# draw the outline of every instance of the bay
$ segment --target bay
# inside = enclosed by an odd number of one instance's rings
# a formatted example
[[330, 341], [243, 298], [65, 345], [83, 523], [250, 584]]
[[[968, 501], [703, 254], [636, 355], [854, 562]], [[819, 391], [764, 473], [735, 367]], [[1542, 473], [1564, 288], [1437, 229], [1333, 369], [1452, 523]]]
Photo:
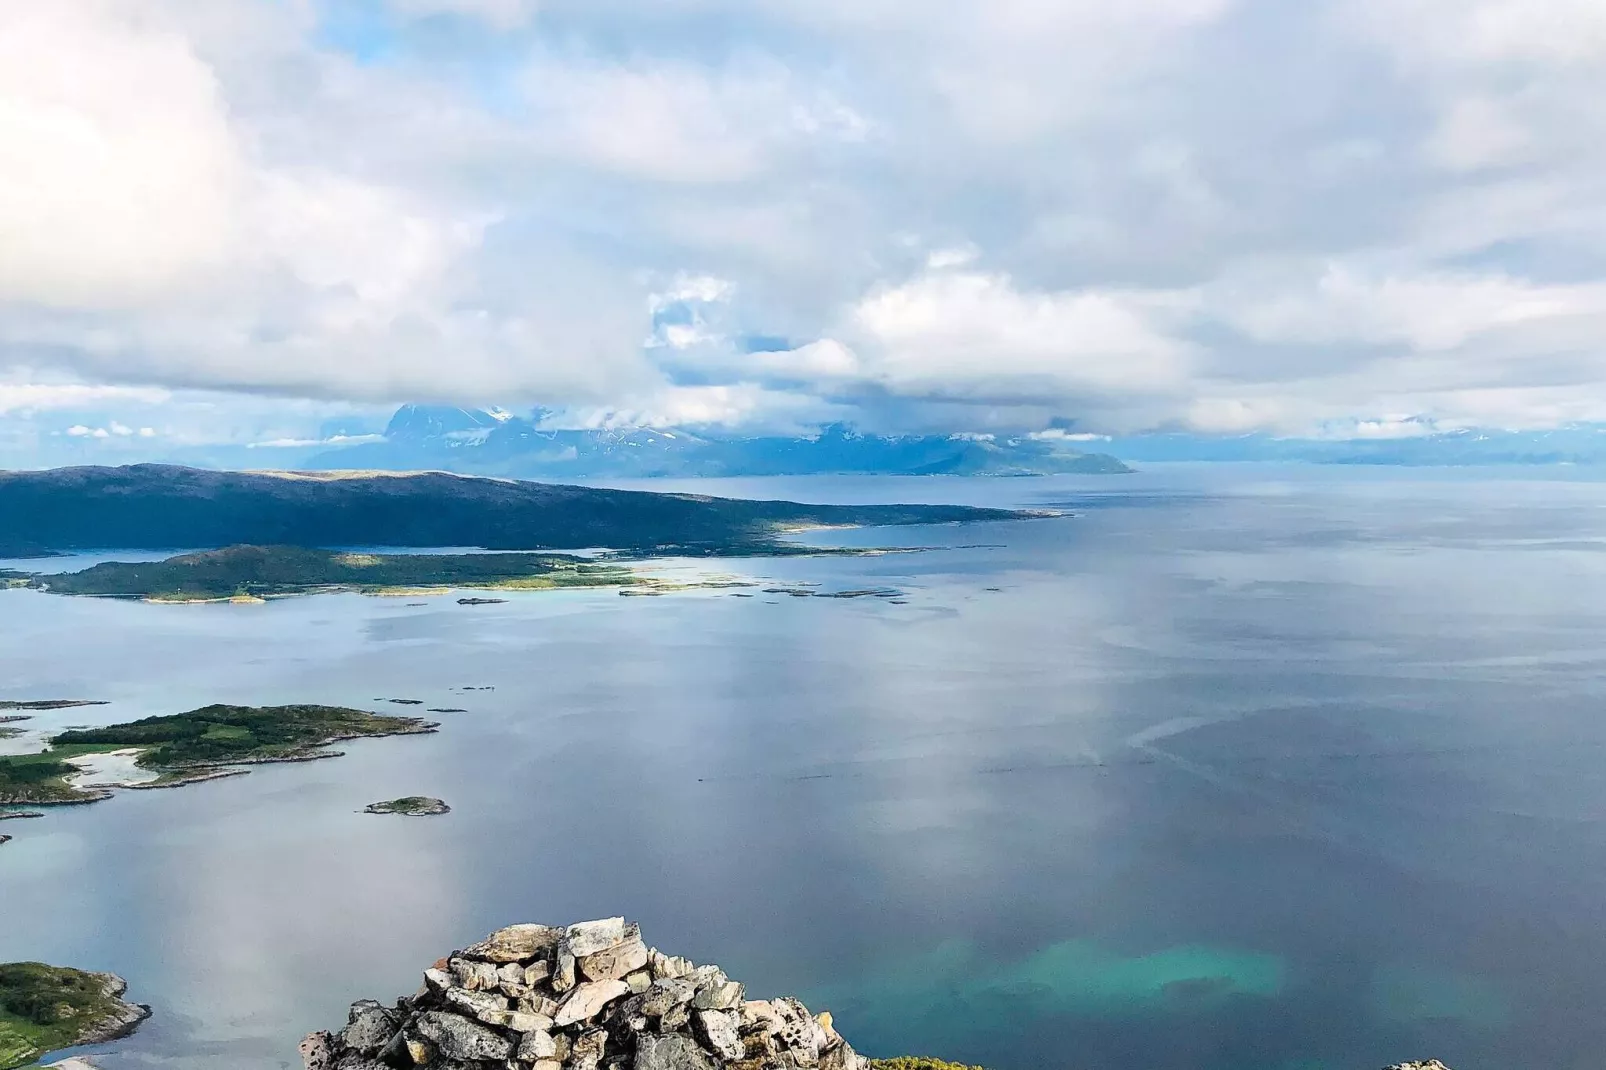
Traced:
[[[390, 697], [450, 708], [438, 736], [351, 742], [344, 757], [170, 791], [140, 792], [18, 823], [0, 854], [0, 960], [35, 959], [120, 972], [157, 1014], [136, 1036], [100, 1049], [105, 1068], [291, 1067], [303, 1032], [339, 1023], [350, 1000], [409, 992], [432, 959], [509, 922], [628, 914], [664, 949], [722, 965], [758, 996], [797, 992], [869, 1054], [927, 1052], [1003, 1070], [1144, 1066], [1160, 1070], [1338, 1070], [1435, 1055], [1459, 1070], [1594, 1067], [1605, 1045], [1606, 757], [1606, 486], [1575, 472], [1390, 471], [1242, 466], [1160, 466], [1127, 478], [740, 480], [640, 486], [825, 501], [949, 501], [1064, 509], [1075, 515], [1015, 523], [810, 533], [817, 543], [930, 548], [885, 556], [661, 563], [688, 575], [723, 571], [763, 585], [639, 599], [592, 591], [516, 594], [500, 605], [336, 595], [251, 605], [151, 606], [0, 591], [0, 698], [93, 698], [112, 704], [44, 713], [24, 725], [39, 732], [226, 703], [323, 702], [405, 713]], [[365, 803], [414, 793], [445, 798], [453, 813], [428, 820], [361, 815]], [[819, 592], [895, 587], [903, 603], [762, 593], [806, 583]]]

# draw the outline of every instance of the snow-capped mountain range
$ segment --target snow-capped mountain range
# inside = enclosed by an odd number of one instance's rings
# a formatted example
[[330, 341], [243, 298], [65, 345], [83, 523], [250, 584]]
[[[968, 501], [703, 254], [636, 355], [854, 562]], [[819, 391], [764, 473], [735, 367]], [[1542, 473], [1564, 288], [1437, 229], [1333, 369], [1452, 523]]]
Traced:
[[1052, 434], [1034, 436], [944, 435], [885, 436], [861, 434], [841, 425], [826, 426], [815, 436], [726, 436], [675, 429], [552, 429], [543, 424], [549, 414], [538, 410], [526, 418], [501, 410], [405, 404], [395, 413], [381, 438], [330, 449], [313, 457], [306, 466], [323, 469], [440, 470], [546, 479], [672, 476], [759, 476], [840, 473], [881, 474], [1029, 475], [1072, 473], [1122, 473], [1130, 470], [1112, 455], [1083, 452], [1069, 436]]

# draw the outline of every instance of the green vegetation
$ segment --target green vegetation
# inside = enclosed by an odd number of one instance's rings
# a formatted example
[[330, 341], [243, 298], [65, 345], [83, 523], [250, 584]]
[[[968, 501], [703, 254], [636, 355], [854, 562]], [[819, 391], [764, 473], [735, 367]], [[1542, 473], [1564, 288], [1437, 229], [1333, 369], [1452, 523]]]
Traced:
[[612, 490], [432, 473], [230, 473], [157, 465], [0, 473], [0, 511], [14, 540], [46, 549], [216, 547], [237, 545], [475, 547], [524, 551], [563, 548], [606, 547], [621, 551], [699, 555], [770, 552], [780, 531], [815, 526], [928, 524], [961, 521], [1017, 519], [1027, 514], [1006, 510], [924, 505], [846, 506], [736, 500], [694, 495]]
[[82, 790], [66, 779], [80, 771], [67, 760], [82, 755], [128, 749], [141, 751], [135, 763], [159, 774], [153, 785], [169, 786], [215, 776], [228, 767], [266, 762], [308, 760], [331, 755], [321, 747], [338, 740], [431, 732], [436, 726], [419, 718], [378, 715], [355, 709], [310, 705], [255, 708], [214, 704], [188, 713], [153, 717], [120, 725], [63, 732], [52, 738], [50, 750], [34, 754], [0, 757], [0, 805], [85, 803], [107, 798], [106, 790]]
[[984, 1070], [978, 1066], [968, 1066], [925, 1056], [901, 1056], [897, 1058], [870, 1060], [871, 1070]]
[[338, 740], [434, 731], [432, 725], [417, 718], [378, 715], [354, 709], [309, 705], [254, 708], [219, 704], [176, 715], [152, 717], [120, 725], [64, 732], [53, 738], [54, 754], [65, 747], [142, 748], [138, 763], [145, 768], [167, 772], [264, 761], [293, 761], [316, 757], [320, 746]]
[[82, 790], [69, 783], [66, 778], [80, 771], [64, 759], [81, 754], [116, 749], [109, 746], [79, 746], [60, 748], [35, 754], [0, 757], [0, 805], [31, 804], [39, 805], [80, 803], [96, 801], [105, 797], [103, 792]]
[[120, 1035], [144, 1017], [144, 1011], [119, 1000], [124, 985], [113, 977], [31, 962], [0, 964], [0, 1070], [26, 1066], [50, 1051]]
[[622, 586], [642, 582], [625, 567], [589, 563], [564, 555], [521, 553], [442, 555], [386, 555], [346, 553], [293, 547], [236, 547], [177, 556], [160, 562], [104, 563], [74, 574], [37, 576], [33, 585], [56, 593], [165, 601], [253, 600], [299, 594], [338, 591], [383, 593], [427, 587], [466, 587], [529, 590], [572, 587]]

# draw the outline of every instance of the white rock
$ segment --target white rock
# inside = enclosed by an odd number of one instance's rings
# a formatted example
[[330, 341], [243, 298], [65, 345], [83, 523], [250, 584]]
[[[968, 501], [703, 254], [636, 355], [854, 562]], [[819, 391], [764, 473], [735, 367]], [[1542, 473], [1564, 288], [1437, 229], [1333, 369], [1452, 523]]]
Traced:
[[454, 1010], [493, 1025], [505, 1025], [509, 1016], [509, 1005], [507, 999], [499, 994], [488, 992], [477, 992], [459, 988], [451, 988], [445, 994], [445, 1001]]
[[734, 1008], [742, 1003], [744, 994], [743, 986], [740, 982], [726, 981], [712, 981], [699, 988], [690, 1003], [694, 1010], [722, 1010]]
[[509, 1014], [506, 1027], [520, 1033], [543, 1032], [549, 1032], [554, 1026], [554, 1021], [550, 1015], [519, 1010], [515, 1010]]
[[695, 1013], [698, 1036], [704, 1041], [706, 1046], [727, 1061], [740, 1060], [745, 1054], [745, 1048], [739, 1037], [738, 1028], [738, 1015], [733, 1011], [702, 1010]]
[[526, 1033], [520, 1042], [517, 1052], [517, 1059], [531, 1062], [543, 1059], [556, 1059], [558, 1054], [558, 1046], [551, 1034], [545, 1031], [533, 1031]]
[[654, 979], [679, 978], [690, 974], [696, 967], [690, 960], [682, 957], [668, 956], [655, 949], [649, 949], [649, 966]]
[[449, 960], [448, 967], [458, 987], [475, 991], [489, 991], [498, 987], [499, 979], [497, 967], [489, 963], [457, 957]]
[[569, 926], [565, 935], [565, 943], [571, 953], [580, 958], [600, 952], [624, 942], [631, 935], [639, 936], [639, 929], [633, 934], [629, 933], [627, 925], [623, 916], [579, 923]]
[[623, 942], [606, 950], [578, 959], [577, 966], [580, 975], [589, 981], [620, 979], [648, 964], [648, 952], [644, 943], [638, 937]]
[[629, 993], [629, 987], [622, 979], [580, 983], [559, 1006], [554, 1018], [554, 1025], [559, 1028], [593, 1018], [600, 1013], [606, 1004]]

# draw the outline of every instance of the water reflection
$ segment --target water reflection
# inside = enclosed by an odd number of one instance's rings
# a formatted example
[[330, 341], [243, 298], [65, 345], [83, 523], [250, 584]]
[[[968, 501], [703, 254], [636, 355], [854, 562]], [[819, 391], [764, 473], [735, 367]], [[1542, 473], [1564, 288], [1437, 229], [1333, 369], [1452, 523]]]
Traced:
[[[909, 601], [734, 598], [721, 591], [639, 600], [602, 592], [543, 592], [484, 607], [339, 596], [248, 606], [158, 607], [0, 593], [0, 697], [104, 697], [113, 705], [39, 714], [40, 732], [228, 701], [349, 703], [401, 696], [454, 708], [439, 736], [356, 742], [339, 761], [280, 767], [173, 792], [134, 793], [26, 823], [0, 852], [0, 958], [38, 958], [123, 972], [158, 1014], [106, 1067], [289, 1067], [300, 1033], [338, 1020], [349, 999], [410, 991], [421, 965], [503, 923], [628, 913], [670, 949], [722, 963], [758, 993], [799, 992], [831, 1006], [842, 1029], [872, 1053], [920, 1048], [1002, 1069], [1143, 1065], [1162, 1070], [1338, 1070], [1434, 1053], [1459, 1070], [1591, 1065], [1606, 1036], [1596, 1009], [1606, 998], [1606, 791], [1600, 769], [1606, 489], [1597, 484], [1253, 471], [1149, 474], [1130, 481], [785, 481], [728, 488], [770, 496], [1075, 504], [1078, 517], [978, 527], [820, 533], [852, 546], [914, 539], [939, 548], [919, 555], [733, 562], [730, 568], [773, 582], [900, 588]], [[405, 822], [357, 814], [365, 803], [411, 793], [446, 798], [451, 816]]]

